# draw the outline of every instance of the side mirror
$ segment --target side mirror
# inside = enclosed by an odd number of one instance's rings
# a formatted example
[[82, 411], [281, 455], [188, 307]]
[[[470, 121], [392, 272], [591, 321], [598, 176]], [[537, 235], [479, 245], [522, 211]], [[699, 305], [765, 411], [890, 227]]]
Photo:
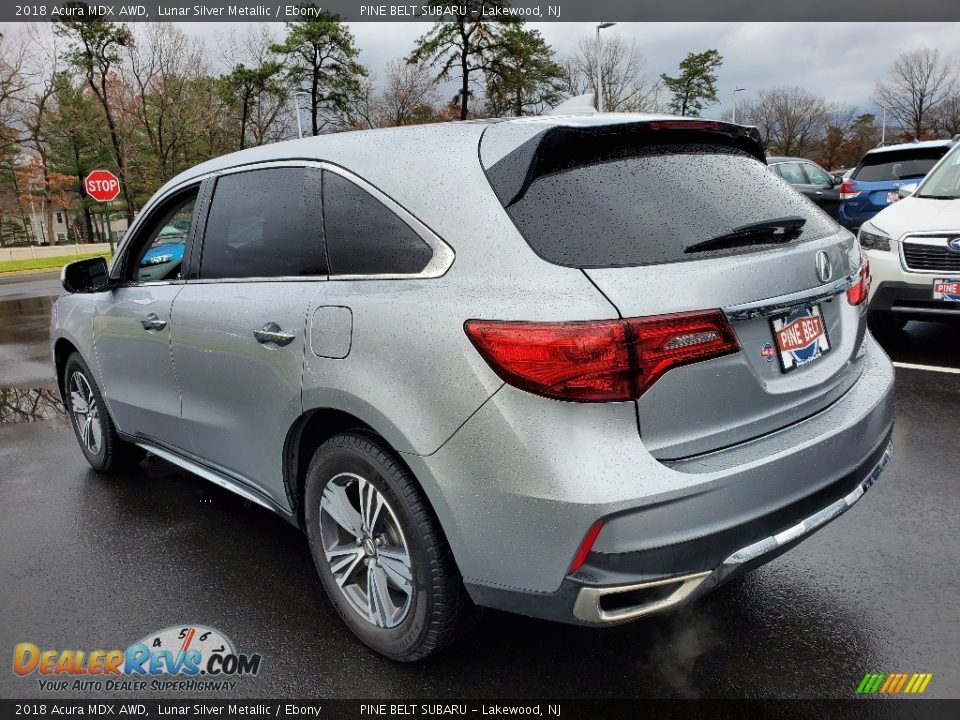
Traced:
[[102, 257], [94, 257], [70, 263], [64, 266], [61, 272], [61, 282], [65, 290], [69, 293], [86, 293], [95, 292], [108, 288], [110, 281], [106, 260]]
[[898, 189], [898, 193], [901, 198], [906, 198], [912, 196], [916, 191], [919, 183], [908, 183], [910, 184], [901, 185]]

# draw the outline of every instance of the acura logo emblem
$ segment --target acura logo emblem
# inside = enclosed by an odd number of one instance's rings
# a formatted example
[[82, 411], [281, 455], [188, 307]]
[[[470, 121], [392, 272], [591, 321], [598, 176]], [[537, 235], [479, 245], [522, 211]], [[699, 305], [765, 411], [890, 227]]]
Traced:
[[819, 280], [823, 283], [830, 281], [832, 277], [833, 271], [829, 256], [826, 252], [821, 250], [816, 254], [816, 269]]

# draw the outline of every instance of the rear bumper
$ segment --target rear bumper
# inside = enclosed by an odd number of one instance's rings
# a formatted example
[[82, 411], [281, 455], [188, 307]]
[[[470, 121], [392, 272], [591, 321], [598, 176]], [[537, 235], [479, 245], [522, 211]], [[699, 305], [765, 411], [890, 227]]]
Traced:
[[[606, 625], [626, 622], [692, 602], [727, 581], [779, 556], [851, 508], [874, 485], [889, 461], [894, 447], [888, 434], [874, 452], [857, 470], [816, 494], [749, 523], [679, 545], [659, 548], [653, 553], [643, 551], [618, 555], [592, 553], [581, 570], [566, 579], [558, 592], [547, 595], [533, 595], [486, 588], [473, 588], [474, 599], [482, 604], [534, 616], [573, 624]], [[658, 567], [666, 576], [636, 581], [638, 577], [648, 578], [658, 573]], [[745, 546], [738, 544], [752, 538]]]
[[[471, 417], [446, 444], [431, 456], [404, 456], [431, 499], [471, 596], [478, 604], [576, 623], [573, 606], [581, 589], [643, 584], [690, 574], [714, 573], [736, 552], [791, 528], [850, 494], [878, 463], [893, 425], [892, 365], [870, 335], [866, 335], [862, 375], [846, 394], [819, 413], [772, 433], [729, 448], [676, 461], [658, 461], [644, 447], [632, 403], [588, 404], [551, 401], [505, 386]], [[585, 565], [574, 576], [568, 573], [570, 562], [589, 528], [600, 518], [605, 522]]]

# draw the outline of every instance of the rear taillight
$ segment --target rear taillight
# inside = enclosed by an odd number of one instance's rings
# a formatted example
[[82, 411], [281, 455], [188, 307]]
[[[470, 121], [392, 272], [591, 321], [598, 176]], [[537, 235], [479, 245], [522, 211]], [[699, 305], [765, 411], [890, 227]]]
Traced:
[[465, 332], [493, 370], [509, 384], [535, 394], [558, 399], [586, 402], [624, 401], [637, 398], [671, 368], [736, 352], [740, 347], [722, 311], [711, 311], [614, 320], [539, 323], [527, 322], [472, 320], [465, 324]]
[[854, 181], [848, 179], [842, 182], [839, 188], [839, 196], [841, 200], [853, 199], [860, 195], [860, 191]]
[[855, 306], [862, 304], [868, 298], [871, 282], [871, 278], [868, 254], [861, 251], [861, 264], [858, 277], [855, 283], [847, 292], [847, 296], [849, 304]]

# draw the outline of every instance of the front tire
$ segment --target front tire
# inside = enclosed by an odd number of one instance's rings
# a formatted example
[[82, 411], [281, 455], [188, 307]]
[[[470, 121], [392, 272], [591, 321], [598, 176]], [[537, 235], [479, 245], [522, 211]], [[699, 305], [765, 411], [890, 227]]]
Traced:
[[331, 438], [318, 449], [308, 469], [305, 485], [304, 518], [311, 549], [323, 586], [344, 622], [359, 639], [377, 652], [395, 660], [407, 662], [422, 659], [451, 643], [466, 625], [473, 610], [443, 533], [411, 473], [380, 437], [364, 431], [352, 431]]
[[138, 463], [145, 455], [145, 450], [122, 440], [119, 436], [106, 408], [106, 404], [89, 368], [78, 352], [74, 352], [67, 360], [63, 379], [65, 407], [72, 420], [72, 425], [84, 456], [93, 469], [105, 473], [113, 473]]

